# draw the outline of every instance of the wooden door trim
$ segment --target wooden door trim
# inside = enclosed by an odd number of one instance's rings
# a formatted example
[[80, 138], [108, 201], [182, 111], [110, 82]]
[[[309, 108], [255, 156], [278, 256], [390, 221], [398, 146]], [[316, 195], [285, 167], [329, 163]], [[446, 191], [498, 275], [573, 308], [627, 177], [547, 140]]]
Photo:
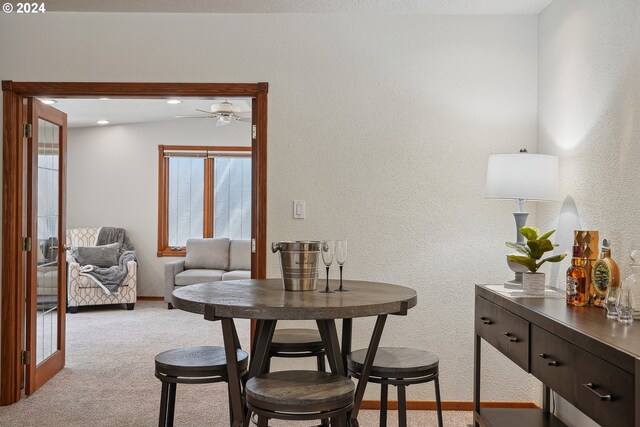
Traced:
[[2, 242], [2, 278], [1, 341], [0, 364], [2, 371], [0, 375], [0, 405], [12, 404], [20, 399], [23, 374], [21, 358], [24, 318], [22, 309], [24, 277], [23, 271], [24, 257], [21, 246], [21, 241], [24, 223], [23, 218], [23, 193], [24, 177], [23, 158], [24, 154], [23, 139], [19, 133], [19, 125], [24, 119], [21, 97], [3, 83], [3, 166], [2, 225], [3, 229]]
[[267, 107], [268, 83], [169, 83], [67, 82], [23, 82], [3, 81], [3, 148], [2, 263], [1, 280], [2, 284], [0, 358], [0, 405], [8, 405], [19, 401], [21, 393], [22, 367], [20, 363], [20, 353], [22, 349], [24, 306], [23, 283], [24, 256], [21, 247], [24, 222], [23, 216], [25, 207], [22, 200], [24, 180], [23, 147], [15, 141], [23, 141], [20, 134], [24, 117], [22, 107], [23, 99], [30, 96], [67, 97], [161, 98], [179, 96], [198, 98], [233, 96], [254, 98], [253, 123], [256, 127], [256, 138], [252, 140], [253, 162], [253, 175], [259, 177], [252, 188], [252, 234], [256, 239], [256, 252], [252, 257], [252, 278], [266, 278], [266, 227]]
[[102, 96], [109, 97], [134, 98], [163, 98], [173, 96], [179, 96], [199, 98], [219, 97], [255, 97], [258, 93], [266, 94], [268, 90], [268, 83], [149, 83], [127, 82], [120, 83], [114, 82], [18, 82], [4, 81], [3, 89], [6, 83], [10, 85], [13, 91], [23, 96], [78, 97], [85, 97], [90, 98]]

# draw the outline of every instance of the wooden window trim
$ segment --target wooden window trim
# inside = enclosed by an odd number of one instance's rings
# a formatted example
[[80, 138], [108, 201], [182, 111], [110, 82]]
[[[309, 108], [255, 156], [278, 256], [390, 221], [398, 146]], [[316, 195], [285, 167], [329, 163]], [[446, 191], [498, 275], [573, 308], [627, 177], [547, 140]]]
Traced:
[[[168, 219], [169, 157], [165, 157], [165, 151], [203, 151], [226, 152], [245, 152], [251, 155], [252, 151], [252, 146], [190, 146], [158, 145], [158, 175], [159, 179], [158, 190], [158, 240], [157, 257], [182, 257], [186, 256], [186, 248], [177, 249], [173, 248], [168, 245], [169, 228]], [[214, 236], [214, 186], [209, 184], [213, 182], [214, 172], [214, 158], [204, 158], [205, 163], [204, 172], [204, 191], [203, 228], [203, 237], [209, 238]]]

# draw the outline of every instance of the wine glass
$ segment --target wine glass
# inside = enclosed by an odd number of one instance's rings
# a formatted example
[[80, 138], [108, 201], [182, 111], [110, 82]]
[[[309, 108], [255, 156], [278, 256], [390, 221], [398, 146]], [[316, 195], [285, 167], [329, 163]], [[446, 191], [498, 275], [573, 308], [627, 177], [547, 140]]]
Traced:
[[335, 254], [336, 262], [338, 263], [340, 272], [340, 285], [337, 291], [347, 291], [349, 290], [343, 287], [343, 266], [346, 261], [347, 253], [347, 240], [337, 240], [335, 243]]
[[633, 324], [633, 316], [634, 306], [633, 295], [631, 291], [631, 287], [622, 287], [619, 292], [616, 307], [618, 314], [618, 321], [625, 324]]
[[604, 306], [605, 306], [607, 312], [606, 317], [612, 319], [618, 318], [617, 303], [621, 289], [619, 286], [612, 286], [610, 283], [606, 293]]
[[323, 261], [326, 267], [326, 285], [325, 289], [319, 292], [326, 293], [332, 293], [333, 291], [329, 289], [329, 270], [332, 263], [333, 262], [335, 246], [333, 240], [322, 241], [321, 252]]

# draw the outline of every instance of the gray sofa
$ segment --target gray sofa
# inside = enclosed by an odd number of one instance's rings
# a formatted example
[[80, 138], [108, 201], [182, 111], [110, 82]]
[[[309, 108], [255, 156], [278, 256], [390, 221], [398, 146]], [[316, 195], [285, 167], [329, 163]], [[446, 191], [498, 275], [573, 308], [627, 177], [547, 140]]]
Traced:
[[165, 285], [164, 301], [168, 304], [169, 309], [173, 308], [172, 303], [172, 293], [175, 288], [200, 283], [227, 280], [247, 279], [251, 278], [251, 249], [249, 240], [231, 240], [227, 238], [206, 238], [204, 239], [188, 239], [186, 245], [186, 257], [180, 260], [169, 262], [164, 265]]

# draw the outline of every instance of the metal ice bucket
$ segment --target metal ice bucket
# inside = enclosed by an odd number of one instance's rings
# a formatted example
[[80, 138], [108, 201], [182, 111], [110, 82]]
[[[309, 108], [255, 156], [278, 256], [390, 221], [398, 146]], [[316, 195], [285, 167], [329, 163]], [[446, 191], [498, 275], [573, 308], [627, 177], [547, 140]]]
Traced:
[[272, 243], [272, 253], [280, 252], [280, 262], [283, 285], [284, 289], [290, 291], [298, 291], [315, 290], [318, 274], [318, 264], [320, 256], [321, 245], [321, 241], [283, 241]]

